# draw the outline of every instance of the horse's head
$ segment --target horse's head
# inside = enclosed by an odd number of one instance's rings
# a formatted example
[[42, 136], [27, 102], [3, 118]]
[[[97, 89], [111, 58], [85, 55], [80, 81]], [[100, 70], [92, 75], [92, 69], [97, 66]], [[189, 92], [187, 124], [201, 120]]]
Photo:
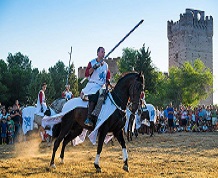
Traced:
[[139, 108], [140, 102], [140, 97], [141, 93], [143, 90], [144, 82], [144, 78], [142, 73], [138, 73], [130, 84], [129, 88], [129, 92], [130, 102], [132, 103], [132, 107], [131, 112], [134, 113], [135, 113], [138, 108]]
[[143, 90], [144, 82], [144, 78], [142, 74], [140, 73], [129, 73], [127, 74], [121, 78], [120, 78], [112, 92], [113, 97], [118, 106], [121, 106], [122, 109], [125, 110], [127, 106], [127, 102], [129, 101], [130, 98], [131, 105], [131, 109], [130, 109], [132, 113], [135, 113], [138, 108], [139, 104], [141, 91]]

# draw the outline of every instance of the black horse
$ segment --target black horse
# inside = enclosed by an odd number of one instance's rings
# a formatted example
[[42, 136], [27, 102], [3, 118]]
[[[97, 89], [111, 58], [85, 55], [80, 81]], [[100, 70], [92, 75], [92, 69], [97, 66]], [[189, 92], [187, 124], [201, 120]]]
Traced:
[[[99, 165], [100, 154], [102, 150], [104, 140], [108, 132], [113, 132], [114, 136], [115, 136], [122, 147], [124, 164], [123, 169], [128, 172], [128, 156], [122, 130], [125, 124], [125, 113], [123, 112], [126, 108], [129, 97], [132, 103], [132, 108], [131, 112], [134, 113], [138, 108], [140, 98], [140, 94], [143, 89], [144, 83], [144, 79], [142, 73], [128, 73], [123, 77], [119, 80], [111, 94], [114, 100], [115, 104], [117, 108], [111, 116], [103, 123], [99, 129], [98, 134], [98, 142], [97, 153], [96, 158], [94, 164], [97, 172], [101, 172], [101, 169]], [[54, 143], [53, 152], [50, 164], [51, 167], [55, 167], [54, 160], [56, 152], [62, 140], [63, 140], [62, 150], [60, 155], [61, 161], [63, 161], [65, 148], [68, 143], [77, 136], [81, 134], [84, 128], [90, 130], [94, 129], [91, 127], [87, 127], [84, 123], [87, 116], [87, 108], [76, 108], [65, 115], [64, 115], [61, 122], [61, 126], [59, 135]]]

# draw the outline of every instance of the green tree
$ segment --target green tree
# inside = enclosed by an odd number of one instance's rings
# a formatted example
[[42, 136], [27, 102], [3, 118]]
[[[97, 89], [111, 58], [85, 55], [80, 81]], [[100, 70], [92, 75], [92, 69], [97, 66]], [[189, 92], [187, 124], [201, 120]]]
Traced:
[[79, 95], [78, 86], [78, 81], [77, 77], [75, 73], [75, 69], [74, 64], [73, 62], [70, 67], [69, 79], [69, 83], [71, 87], [71, 89], [70, 89], [72, 92], [74, 96], [78, 96]]
[[212, 74], [209, 68], [208, 69], [200, 59], [196, 59], [192, 65], [190, 62], [185, 62], [181, 68], [175, 67], [171, 68], [169, 73], [168, 84], [168, 98], [172, 101], [173, 101], [178, 105], [180, 102], [186, 105], [195, 105], [199, 104], [200, 101], [207, 98], [212, 92], [212, 88], [213, 78]]
[[9, 104], [12, 105], [17, 98], [19, 100], [21, 104], [26, 103], [26, 96], [28, 88], [28, 86], [30, 83], [31, 68], [31, 62], [28, 57], [19, 52], [14, 55], [13, 56], [10, 52], [7, 58], [8, 66], [8, 70], [9, 74], [7, 75], [11, 76], [11, 80], [9, 81], [8, 82], [8, 94], [9, 92], [11, 96], [8, 99]]
[[38, 93], [40, 89], [40, 87], [42, 83], [39, 83], [42, 81], [39, 81], [39, 72], [38, 68], [34, 68], [32, 71], [30, 78], [31, 80], [29, 85], [28, 86], [27, 101], [25, 104], [29, 105], [33, 105], [36, 104], [37, 100]]
[[50, 74], [54, 84], [55, 95], [54, 96], [56, 99], [61, 97], [61, 94], [64, 89], [65, 89], [66, 81], [67, 72], [68, 72], [66, 67], [62, 61], [58, 61], [54, 66], [55, 67], [50, 67], [49, 70]]
[[120, 73], [122, 74], [122, 73], [134, 71], [136, 69], [134, 69], [136, 65], [137, 54], [137, 50], [130, 48], [124, 48], [123, 51], [121, 59], [118, 62], [118, 68]]
[[145, 44], [143, 44], [143, 47], [138, 50], [133, 49], [131, 48], [127, 48], [123, 49], [123, 53], [121, 58], [118, 62], [118, 67], [120, 74], [115, 75], [116, 82], [117, 80], [123, 73], [134, 71], [141, 72], [143, 72], [145, 81], [145, 90], [147, 90], [151, 93], [154, 93], [156, 90], [156, 86], [158, 75], [157, 69], [153, 66], [150, 54], [149, 48], [145, 49]]
[[168, 104], [169, 102], [168, 97], [167, 99], [168, 83], [168, 79], [167, 81], [168, 76], [165, 74], [161, 72], [157, 72], [156, 89], [155, 93], [150, 92], [147, 90], [145, 91], [145, 95], [146, 101], [147, 103], [151, 103], [155, 106], [164, 106]]
[[151, 56], [150, 58], [151, 51], [149, 51], [149, 48], [145, 49], [145, 44], [143, 44], [143, 47], [138, 50], [140, 51], [137, 51], [137, 56], [135, 64], [135, 70], [138, 72], [142, 71], [144, 75], [145, 83], [145, 90], [147, 90], [151, 93], [155, 93], [156, 89], [157, 85], [156, 87], [158, 77], [158, 73], [157, 70], [152, 63]]
[[7, 101], [9, 97], [10, 99], [10, 94], [8, 92], [8, 83], [10, 83], [11, 77], [11, 75], [9, 75], [8, 71], [7, 67], [8, 69], [7, 65], [4, 60], [1, 59], [0, 62], [0, 103], [1, 101], [4, 105]]

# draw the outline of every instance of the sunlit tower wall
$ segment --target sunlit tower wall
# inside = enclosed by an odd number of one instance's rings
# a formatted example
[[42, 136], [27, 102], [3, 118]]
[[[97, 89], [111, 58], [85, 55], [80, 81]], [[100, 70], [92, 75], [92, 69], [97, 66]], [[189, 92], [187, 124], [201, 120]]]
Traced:
[[[186, 11], [184, 14], [180, 14], [180, 20], [175, 22], [171, 21], [173, 20], [167, 22], [167, 31], [169, 51], [169, 68], [176, 66], [180, 67], [184, 62], [188, 61], [192, 63], [197, 58], [201, 59], [204, 64], [211, 69], [213, 75], [213, 20], [212, 16], [208, 17], [207, 15], [205, 18], [205, 12], [203, 11], [191, 9], [186, 9]], [[201, 102], [203, 104], [213, 104], [213, 95], [210, 95], [207, 99]]]

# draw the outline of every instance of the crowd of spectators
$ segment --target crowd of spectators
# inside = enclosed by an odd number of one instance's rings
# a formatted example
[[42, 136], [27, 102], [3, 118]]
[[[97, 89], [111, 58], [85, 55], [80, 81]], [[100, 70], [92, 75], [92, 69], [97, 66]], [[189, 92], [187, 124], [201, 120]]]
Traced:
[[5, 106], [0, 104], [0, 140], [0, 144], [14, 144], [14, 142], [18, 141], [18, 137], [21, 131], [22, 118], [21, 114], [21, 110], [18, 99], [17, 99], [13, 105], [14, 106], [9, 106], [7, 109]]
[[[211, 105], [206, 106], [204, 105], [197, 105], [199, 106], [193, 108], [189, 106], [187, 107], [186, 107], [182, 105], [178, 108], [180, 109], [174, 108], [172, 110], [172, 105], [168, 105], [165, 109], [161, 108], [160, 111], [157, 106], [156, 109], [156, 113], [157, 119], [156, 126], [156, 130], [158, 133], [169, 132], [171, 133], [176, 132], [184, 131], [189, 132], [209, 132], [216, 131], [218, 128], [218, 110], [217, 106]], [[169, 110], [170, 112], [171, 113], [173, 110], [173, 116], [172, 118], [172, 114], [169, 114]], [[173, 128], [173, 130], [170, 129], [171, 125]]]

